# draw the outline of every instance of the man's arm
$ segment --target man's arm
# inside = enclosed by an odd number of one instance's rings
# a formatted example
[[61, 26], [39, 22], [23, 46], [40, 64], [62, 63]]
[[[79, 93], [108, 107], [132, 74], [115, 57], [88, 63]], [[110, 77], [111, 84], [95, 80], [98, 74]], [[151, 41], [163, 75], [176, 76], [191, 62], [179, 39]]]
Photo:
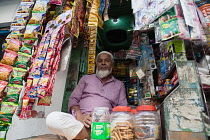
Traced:
[[119, 92], [120, 92], [119, 97], [119, 101], [117, 106], [127, 106], [128, 104], [126, 96], [126, 92], [125, 87], [122, 81], [121, 86], [121, 88]]

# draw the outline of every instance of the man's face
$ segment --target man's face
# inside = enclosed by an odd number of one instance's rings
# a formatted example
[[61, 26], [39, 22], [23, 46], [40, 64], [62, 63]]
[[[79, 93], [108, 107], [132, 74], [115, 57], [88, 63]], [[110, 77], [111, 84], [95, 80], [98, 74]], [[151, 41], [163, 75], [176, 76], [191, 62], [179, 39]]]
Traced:
[[113, 66], [112, 60], [110, 55], [103, 53], [99, 55], [96, 63], [97, 65], [98, 72], [99, 71], [108, 71], [106, 70], [111, 71]]

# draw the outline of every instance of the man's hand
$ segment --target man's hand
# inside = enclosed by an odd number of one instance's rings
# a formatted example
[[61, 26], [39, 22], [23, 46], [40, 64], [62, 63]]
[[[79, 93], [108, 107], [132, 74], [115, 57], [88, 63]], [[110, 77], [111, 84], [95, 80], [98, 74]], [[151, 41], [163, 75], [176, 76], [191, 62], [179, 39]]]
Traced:
[[85, 115], [79, 113], [78, 115], [77, 113], [77, 120], [81, 122], [86, 126], [84, 127], [90, 128], [92, 120], [92, 113]]

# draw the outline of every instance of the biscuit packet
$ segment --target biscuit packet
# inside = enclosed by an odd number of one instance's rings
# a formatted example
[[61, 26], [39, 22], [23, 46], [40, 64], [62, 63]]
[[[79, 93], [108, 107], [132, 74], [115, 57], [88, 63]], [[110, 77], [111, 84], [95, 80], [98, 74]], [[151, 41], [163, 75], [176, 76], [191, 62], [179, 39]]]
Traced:
[[0, 63], [0, 80], [4, 80], [5, 81], [9, 79], [9, 76], [12, 70], [12, 66], [10, 66], [3, 64]]
[[22, 44], [22, 42], [17, 39], [11, 38], [8, 43], [7, 48], [8, 49], [12, 51], [18, 52]]
[[3, 58], [0, 62], [7, 65], [12, 65], [10, 66], [14, 65], [16, 59], [18, 55], [17, 56], [17, 52], [16, 52], [6, 49], [4, 53]]

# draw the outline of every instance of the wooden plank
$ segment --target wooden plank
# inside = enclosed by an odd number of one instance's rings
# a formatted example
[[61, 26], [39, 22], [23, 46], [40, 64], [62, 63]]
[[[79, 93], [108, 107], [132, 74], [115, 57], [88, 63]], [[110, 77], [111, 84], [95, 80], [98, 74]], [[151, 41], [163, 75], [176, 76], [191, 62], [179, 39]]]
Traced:
[[169, 136], [168, 140], [207, 140], [207, 138], [205, 134], [206, 133], [198, 132], [191, 132], [177, 131], [171, 131], [169, 132]]

